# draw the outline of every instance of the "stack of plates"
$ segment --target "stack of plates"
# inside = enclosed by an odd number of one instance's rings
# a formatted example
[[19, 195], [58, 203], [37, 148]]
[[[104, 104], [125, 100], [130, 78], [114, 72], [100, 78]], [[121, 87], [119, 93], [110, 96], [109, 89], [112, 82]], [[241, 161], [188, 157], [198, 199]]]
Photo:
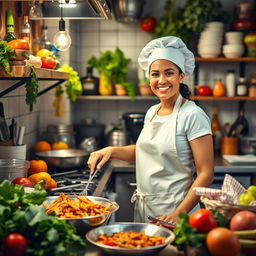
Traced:
[[201, 32], [199, 41], [198, 46], [198, 52], [201, 57], [206, 57], [204, 58], [211, 57], [216, 57], [220, 55], [221, 51], [222, 40], [223, 40], [224, 23], [220, 22], [211, 22], [207, 23], [203, 31]]

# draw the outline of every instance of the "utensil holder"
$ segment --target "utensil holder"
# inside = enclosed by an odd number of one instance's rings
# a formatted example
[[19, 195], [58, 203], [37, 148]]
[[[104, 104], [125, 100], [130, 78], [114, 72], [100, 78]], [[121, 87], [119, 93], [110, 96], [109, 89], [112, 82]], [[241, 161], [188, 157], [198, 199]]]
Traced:
[[26, 144], [18, 146], [0, 146], [0, 159], [19, 159], [26, 160]]
[[222, 137], [221, 142], [221, 155], [234, 155], [238, 154], [238, 138], [236, 137]]

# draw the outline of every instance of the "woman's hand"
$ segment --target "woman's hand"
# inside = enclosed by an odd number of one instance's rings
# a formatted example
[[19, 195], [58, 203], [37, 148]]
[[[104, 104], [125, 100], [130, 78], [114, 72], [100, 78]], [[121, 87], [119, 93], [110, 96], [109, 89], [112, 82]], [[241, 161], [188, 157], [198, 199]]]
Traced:
[[169, 214], [164, 215], [159, 217], [159, 219], [163, 220], [170, 223], [174, 225], [176, 225], [176, 224], [179, 219], [179, 212], [177, 211], [175, 211]]
[[113, 148], [111, 147], [107, 147], [102, 149], [91, 153], [87, 162], [87, 164], [91, 172], [94, 172], [95, 170], [95, 168], [99, 170], [110, 158], [112, 154], [113, 150]]

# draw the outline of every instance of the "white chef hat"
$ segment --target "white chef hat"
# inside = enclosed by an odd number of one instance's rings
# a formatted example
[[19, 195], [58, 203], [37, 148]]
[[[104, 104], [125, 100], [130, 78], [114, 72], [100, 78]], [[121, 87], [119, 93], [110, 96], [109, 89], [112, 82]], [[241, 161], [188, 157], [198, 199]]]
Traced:
[[146, 77], [149, 77], [149, 67], [155, 60], [162, 59], [168, 60], [172, 62], [178, 66], [186, 75], [192, 74], [195, 66], [195, 62], [193, 53], [187, 48], [185, 44], [180, 38], [173, 36], [165, 36], [167, 37], [162, 37], [151, 41], [143, 48], [139, 56], [138, 61], [141, 67], [145, 72]]

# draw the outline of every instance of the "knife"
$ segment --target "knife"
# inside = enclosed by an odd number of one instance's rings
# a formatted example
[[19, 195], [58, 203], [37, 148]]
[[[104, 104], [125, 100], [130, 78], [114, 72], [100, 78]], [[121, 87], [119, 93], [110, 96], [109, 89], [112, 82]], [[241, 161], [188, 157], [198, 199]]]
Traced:
[[0, 128], [2, 136], [2, 139], [3, 141], [10, 140], [10, 134], [9, 129], [6, 122], [4, 114], [4, 107], [2, 102], [0, 102]]
[[175, 227], [176, 226], [170, 223], [159, 219], [151, 216], [148, 216], [148, 219], [153, 222], [158, 222], [163, 226], [170, 229], [174, 229]]

